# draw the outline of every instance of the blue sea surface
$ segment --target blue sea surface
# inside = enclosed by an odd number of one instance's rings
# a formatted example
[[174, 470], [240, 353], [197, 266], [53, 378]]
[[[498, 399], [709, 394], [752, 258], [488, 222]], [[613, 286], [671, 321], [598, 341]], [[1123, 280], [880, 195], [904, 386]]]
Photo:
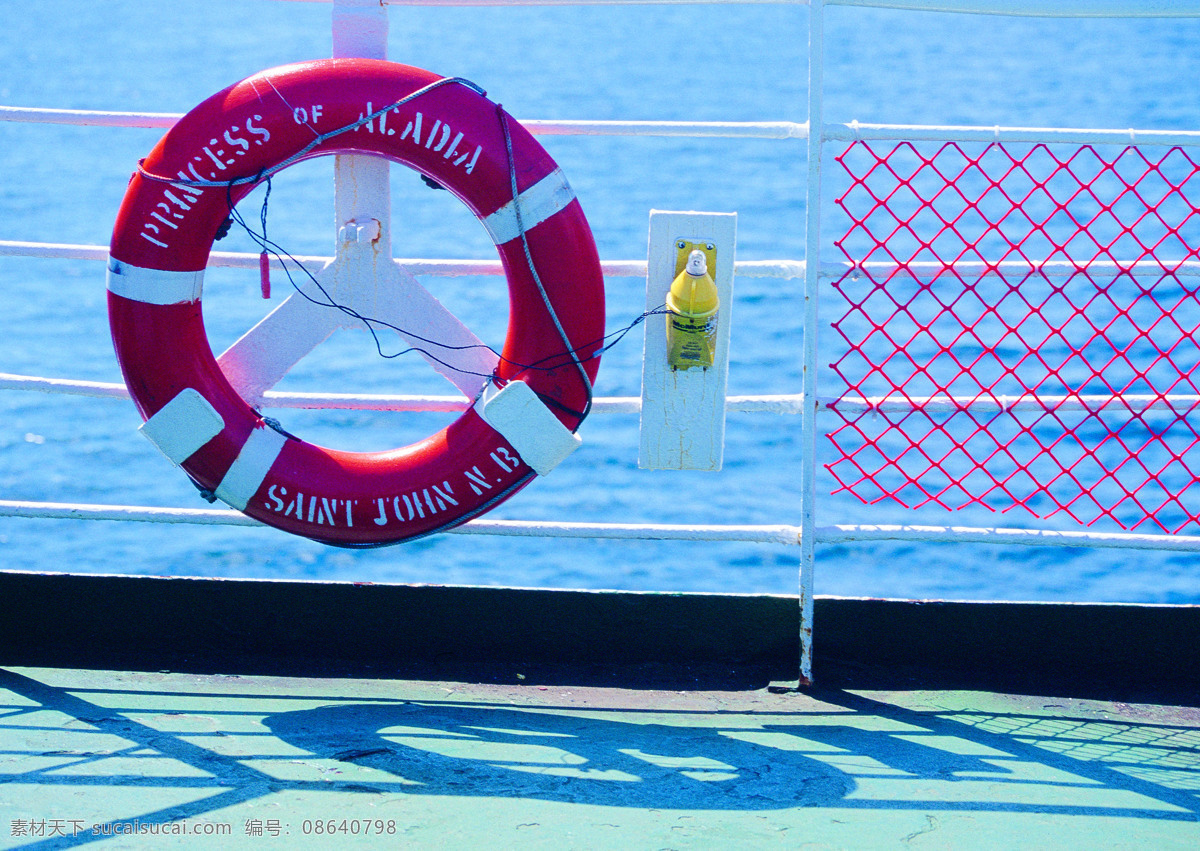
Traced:
[[[802, 121], [806, 119], [807, 7], [787, 6], [433, 8], [391, 7], [389, 58], [475, 81], [519, 119]], [[833, 8], [826, 12], [825, 121], [1200, 130], [1200, 20], [1055, 20]], [[799, 549], [773, 545], [522, 539], [450, 534], [378, 550], [340, 550], [264, 529], [2, 518], [0, 522], [0, 565], [7, 569], [270, 578], [694, 591], [795, 592]], [[165, 3], [44, 0], [8, 15], [0, 34], [0, 105], [180, 113], [238, 79], [270, 66], [331, 55], [330, 4], [253, 0]], [[604, 259], [644, 259], [650, 209], [737, 211], [738, 260], [803, 259], [805, 142], [546, 136], [540, 140], [566, 172], [585, 210]], [[639, 471], [637, 415], [596, 414], [582, 427], [583, 449], [491, 514], [490, 518], [646, 523], [798, 524], [800, 470], [805, 452], [797, 416], [731, 413], [720, 473]], [[1060, 550], [904, 543], [819, 548], [815, 588], [822, 594], [955, 598], [1200, 603], [1200, 565], [1196, 556], [1081, 549]], [[135, 432], [141, 421], [130, 402], [7, 391], [0, 393], [0, 499], [206, 508], [193, 486]], [[0, 122], [0, 239], [107, 245], [129, 174], [162, 131]], [[103, 266], [95, 262], [0, 257], [0, 372], [119, 382], [108, 331]], [[803, 304], [799, 282], [740, 277], [735, 283], [729, 393], [762, 394], [799, 392]], [[286, 378], [280, 389], [444, 394], [450, 388], [416, 357], [382, 361], [367, 334], [346, 332], [322, 347]], [[392, 168], [396, 257], [493, 257], [484, 229], [454, 198], [430, 191], [410, 172]], [[333, 253], [332, 163], [326, 158], [302, 164], [275, 178], [268, 210], [270, 235], [295, 255]], [[282, 411], [277, 414], [289, 430], [319, 443], [363, 450], [403, 445], [440, 427], [446, 415]], [[218, 352], [286, 296], [287, 282], [276, 275], [271, 305], [263, 304], [254, 274], [215, 268], [205, 280], [205, 322]], [[865, 506], [822, 478], [818, 522], [1035, 526], [1028, 515]], [[508, 305], [497, 278], [438, 278], [422, 281], [487, 342], [500, 344]], [[596, 389], [601, 396], [638, 396], [642, 356], [639, 330], [605, 355]], [[614, 276], [607, 281], [609, 328], [632, 323], [644, 307], [644, 280]], [[829, 204], [823, 238], [830, 255], [841, 223]], [[233, 233], [221, 249], [257, 251], [246, 234]], [[241, 207], [255, 221], [263, 193], [257, 191]], [[1043, 526], [1076, 529], [1058, 517]]]

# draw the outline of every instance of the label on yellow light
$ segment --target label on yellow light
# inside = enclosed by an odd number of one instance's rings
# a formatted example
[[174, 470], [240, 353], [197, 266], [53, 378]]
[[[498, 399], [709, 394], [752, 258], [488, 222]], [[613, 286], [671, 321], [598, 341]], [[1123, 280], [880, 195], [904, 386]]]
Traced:
[[707, 268], [708, 260], [705, 251], [698, 249], [690, 250], [685, 267], [674, 280], [667, 297], [667, 340], [668, 360], [673, 370], [684, 370], [697, 367], [706, 369], [714, 364], [718, 321], [719, 299], [717, 287]]

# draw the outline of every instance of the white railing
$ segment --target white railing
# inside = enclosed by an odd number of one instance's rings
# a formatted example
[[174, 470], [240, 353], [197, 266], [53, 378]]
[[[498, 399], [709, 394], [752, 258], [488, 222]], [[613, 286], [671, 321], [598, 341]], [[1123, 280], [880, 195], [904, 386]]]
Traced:
[[[936, 542], [1004, 543], [1034, 546], [1096, 546], [1200, 553], [1200, 538], [1157, 535], [904, 525], [816, 525], [818, 414], [836, 403], [818, 395], [818, 292], [821, 283], [849, 271], [845, 262], [738, 261], [736, 276], [804, 280], [805, 303], [802, 388], [797, 394], [729, 396], [726, 409], [800, 415], [804, 450], [800, 480], [799, 523], [795, 525], [704, 525], [592, 523], [475, 520], [454, 531], [461, 534], [672, 540], [740, 541], [801, 547], [800, 581], [802, 677], [810, 677], [813, 580], [816, 544], [893, 540]], [[1200, 145], [1200, 131], [890, 125], [861, 123], [835, 124], [824, 122], [824, 7], [857, 6], [970, 13], [1045, 16], [1200, 17], [1200, 0], [825, 0], [792, 0], [794, 5], [809, 6], [809, 63], [808, 121], [736, 122], [523, 120], [534, 135], [641, 136], [804, 140], [808, 164], [806, 257], [821, 258], [821, 151], [826, 142], [870, 140], [1017, 142], [1066, 142], [1083, 144]], [[258, 523], [232, 510], [0, 501], [0, 516], [160, 522], [240, 526]], [[274, 407], [457, 411], [468, 405], [461, 397], [267, 392], [266, 397]], [[179, 118], [178, 114], [0, 107], [0, 121], [134, 128], [167, 128]], [[118, 398], [129, 396], [121, 384], [0, 373], [0, 389]], [[0, 241], [0, 256], [105, 260], [105, 246]], [[417, 275], [502, 275], [499, 260], [405, 259], [403, 265]], [[383, 0], [389, 5], [573, 5], [641, 3], [645, 0]], [[1110, 397], [1059, 399], [1005, 396], [976, 403], [1009, 410], [1065, 404], [1100, 410], [1113, 401]], [[888, 397], [835, 404], [882, 411], [930, 405], [931, 400]], [[645, 277], [647, 262], [638, 260], [604, 260], [603, 273], [611, 277]], [[636, 412], [641, 401], [633, 396], [596, 399], [596, 413]], [[255, 269], [258, 255], [214, 251], [211, 265]], [[1146, 405], [1192, 407], [1198, 397], [1184, 395], [1143, 400]], [[335, 0], [334, 26], [339, 26], [338, 9], [369, 9], [376, 4]], [[1200, 262], [1179, 263], [1178, 275], [1200, 274]], [[330, 258], [298, 257], [301, 263], [317, 269]], [[972, 400], [946, 398], [932, 402], [955, 408]], [[758, 0], [710, 0], [714, 2], [752, 3]], [[663, 3], [688, 3], [694, 0], [656, 0]]]
[[[822, 0], [722, 0], [377, 0], [384, 5], [405, 6], [534, 6], [623, 5], [749, 5], [853, 6], [900, 9], [918, 11], [935, 11], [1041, 17], [1175, 17], [1200, 16], [1200, 4], [1195, 0]], [[299, 2], [331, 3], [336, 0], [295, 0]]]
[[[697, 525], [492, 521], [475, 520], [454, 531], [459, 533], [532, 536], [731, 541], [796, 544], [798, 537], [792, 526], [701, 526]], [[808, 124], [783, 121], [737, 122], [701, 121], [613, 121], [528, 119], [521, 122], [533, 135], [680, 137], [786, 140], [807, 138]], [[25, 501], [0, 501], [0, 516], [176, 522], [215, 525], [255, 526], [258, 522], [230, 510], [42, 503]], [[357, 410], [458, 412], [470, 405], [462, 396], [266, 392], [263, 397], [272, 407]], [[0, 121], [120, 128], [170, 128], [183, 114], [0, 106]], [[107, 398], [129, 398], [123, 384], [0, 373], [0, 389], [6, 389]], [[85, 260], [107, 260], [107, 246], [0, 240], [0, 256]], [[376, 37], [379, 31], [357, 30], [363, 21], [355, 15], [378, 16], [380, 3], [360, 0], [323, 0], [334, 4], [335, 43], [362, 44]], [[504, 275], [499, 260], [419, 259], [398, 259], [411, 274], [433, 276]], [[794, 394], [729, 396], [725, 403], [729, 411], [748, 412], [799, 413], [800, 397]], [[805, 273], [803, 261], [738, 261], [734, 274], [743, 277], [801, 279]], [[601, 267], [605, 277], [646, 277], [647, 261], [641, 260], [602, 260]], [[595, 413], [636, 413], [642, 407], [640, 397], [597, 397], [591, 406]], [[209, 266], [258, 269], [258, 254], [213, 251]], [[329, 257], [298, 256], [290, 258], [315, 272], [329, 261]], [[557, 5], [552, 3], [526, 3], [460, 4], [465, 5]], [[369, 44], [366, 52], [382, 51], [382, 46]], [[618, 6], [622, 0], [600, 0]]]
[[[519, 122], [534, 135], [557, 136], [626, 136], [773, 139], [806, 138], [808, 130], [807, 125], [781, 121], [767, 122], [612, 121], [527, 119]], [[138, 128], [169, 128], [182, 117], [183, 113], [146, 113], [9, 107], [0, 105], [0, 121], [12, 121], [69, 125]]]

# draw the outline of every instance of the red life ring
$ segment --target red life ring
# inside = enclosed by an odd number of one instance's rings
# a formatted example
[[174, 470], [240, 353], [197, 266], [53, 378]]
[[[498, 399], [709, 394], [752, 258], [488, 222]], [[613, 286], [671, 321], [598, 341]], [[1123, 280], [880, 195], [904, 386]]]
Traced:
[[589, 408], [604, 321], [603, 279], [590, 227], [556, 164], [528, 132], [468, 83], [440, 78], [424, 70], [378, 60], [338, 59], [299, 63], [262, 72], [209, 98], [184, 116], [158, 143], [133, 175], [116, 220], [109, 256], [109, 315], [114, 347], [128, 387], [143, 418], [157, 426], [160, 447], [202, 488], [262, 523], [326, 543], [355, 547], [395, 543], [458, 525], [491, 509], [533, 479], [535, 472], [473, 406], [444, 430], [410, 446], [382, 452], [359, 453], [323, 448], [286, 434], [250, 407], [222, 373], [206, 337], [201, 314], [201, 282], [215, 236], [235, 204], [262, 178], [302, 159], [339, 153], [375, 154], [411, 167], [456, 194], [483, 222], [495, 239], [507, 279], [510, 306], [507, 338], [491, 386], [525, 382], [565, 428], [574, 433]]

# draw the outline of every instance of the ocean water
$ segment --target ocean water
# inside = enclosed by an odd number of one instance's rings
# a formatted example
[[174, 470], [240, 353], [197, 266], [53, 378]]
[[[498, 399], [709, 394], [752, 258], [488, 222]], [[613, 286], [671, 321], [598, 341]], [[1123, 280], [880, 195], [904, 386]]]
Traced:
[[[518, 118], [665, 120], [805, 120], [808, 9], [798, 6], [611, 8], [390, 8], [389, 58], [477, 82]], [[1187, 83], [1200, 77], [1200, 20], [1065, 21], [834, 8], [826, 12], [826, 120], [895, 123], [1200, 129], [1200, 103]], [[446, 535], [368, 552], [330, 548], [272, 530], [0, 518], [0, 564], [9, 569], [625, 589], [794, 592], [799, 562], [796, 548], [739, 544], [561, 541]], [[0, 105], [180, 113], [226, 85], [267, 67], [330, 54], [330, 5], [249, 0], [178, 4], [43, 2], [9, 15], [0, 33]], [[604, 259], [644, 258], [650, 209], [737, 211], [739, 260], [804, 257], [804, 142], [541, 137], [580, 197]], [[731, 413], [721, 473], [639, 472], [637, 416], [596, 414], [582, 427], [583, 449], [488, 516], [494, 518], [637, 522], [798, 523], [798, 470], [804, 451], [797, 417]], [[1200, 602], [1200, 567], [1195, 557], [1109, 551], [896, 544], [819, 549], [817, 593], [958, 598]], [[0, 392], [0, 498], [45, 501], [205, 507], [192, 485], [134, 431], [141, 421], [128, 401]], [[129, 173], [160, 131], [0, 123], [0, 239], [106, 245]], [[0, 258], [0, 372], [120, 381], [108, 334], [103, 267], [99, 263]], [[735, 281], [729, 392], [784, 393], [799, 391], [802, 305], [798, 283], [745, 278]], [[346, 333], [326, 344], [288, 376], [282, 388], [374, 392], [448, 392], [420, 359], [381, 360], [367, 334]], [[408, 171], [392, 169], [396, 256], [488, 257], [493, 251], [481, 227], [448, 193], [431, 193]], [[330, 254], [334, 234], [330, 161], [305, 162], [275, 179], [269, 206], [269, 234], [295, 254]], [[306, 439], [349, 448], [401, 446], [439, 427], [443, 416], [284, 411], [283, 424]], [[206, 319], [214, 349], [221, 350], [267, 311], [253, 274], [213, 269], [205, 280]], [[891, 522], [1032, 526], [1029, 515], [866, 506], [832, 488], [824, 477], [818, 522]], [[439, 278], [423, 282], [487, 341], [500, 342], [506, 306], [501, 281]], [[596, 389], [599, 395], [637, 395], [642, 343], [636, 331], [605, 356]], [[637, 318], [644, 300], [644, 280], [614, 277], [607, 282], [608, 325], [615, 330]], [[830, 206], [823, 238], [831, 251], [839, 224]], [[222, 249], [255, 251], [248, 237], [234, 233]], [[256, 192], [242, 206], [254, 219], [263, 196]], [[273, 305], [286, 294], [286, 282], [275, 276]], [[1056, 518], [1043, 526], [1076, 528]]]

